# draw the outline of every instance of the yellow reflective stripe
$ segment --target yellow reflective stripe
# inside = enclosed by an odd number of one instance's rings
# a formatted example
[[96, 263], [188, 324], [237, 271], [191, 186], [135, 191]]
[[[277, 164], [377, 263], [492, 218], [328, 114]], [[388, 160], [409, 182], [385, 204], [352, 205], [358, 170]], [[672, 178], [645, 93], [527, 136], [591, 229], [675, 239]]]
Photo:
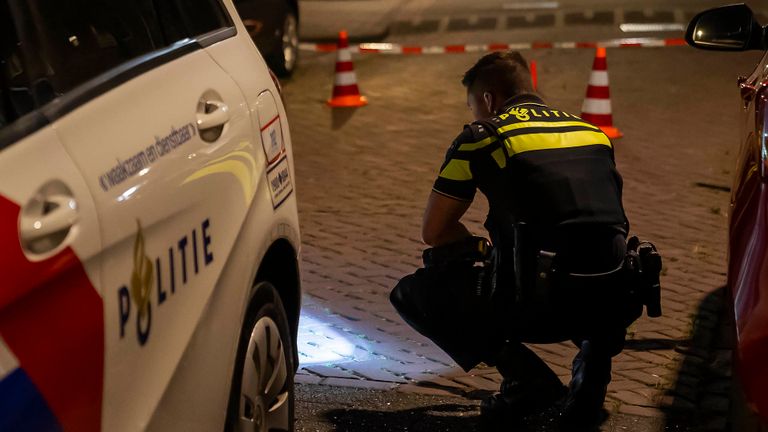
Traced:
[[472, 151], [477, 150], [486, 146], [496, 141], [496, 136], [492, 136], [484, 139], [478, 142], [461, 144], [458, 149], [460, 151]]
[[461, 181], [471, 180], [472, 178], [469, 161], [464, 160], [452, 159], [440, 173], [440, 177], [450, 180]]
[[531, 151], [579, 147], [591, 145], [604, 145], [611, 147], [610, 141], [606, 135], [601, 132], [583, 131], [573, 131], [575, 132], [557, 133], [548, 133], [528, 134], [516, 136], [505, 140], [505, 145], [510, 149], [510, 155]]
[[492, 156], [500, 168], [503, 169], [506, 167], [506, 157], [504, 153], [503, 148], [499, 148], [491, 153]]
[[514, 123], [498, 129], [500, 133], [522, 128], [529, 128], [536, 127], [545, 128], [568, 127], [575, 126], [586, 127], [594, 130], [599, 131], [599, 128], [585, 122], [573, 121], [551, 122], [529, 122]]

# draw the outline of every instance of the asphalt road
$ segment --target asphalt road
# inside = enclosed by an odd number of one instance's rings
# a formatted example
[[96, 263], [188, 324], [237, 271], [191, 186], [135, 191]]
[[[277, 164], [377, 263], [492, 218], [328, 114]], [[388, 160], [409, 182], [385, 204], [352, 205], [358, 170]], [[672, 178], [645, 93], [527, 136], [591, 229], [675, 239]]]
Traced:
[[[497, 432], [501, 431], [538, 432], [557, 430], [557, 413], [553, 410], [540, 416], [501, 424], [489, 423], [479, 416], [479, 401], [468, 398], [429, 396], [420, 394], [389, 392], [366, 389], [297, 384], [297, 432], [335, 431], [340, 432], [391, 432], [398, 431], [421, 432], [463, 432], [474, 431]], [[622, 414], [614, 414], [598, 429], [605, 432], [655, 432], [666, 429], [662, 419], [654, 419]], [[686, 430], [681, 428], [667, 428], [666, 430]]]
[[[446, 148], [469, 119], [459, 78], [478, 55], [406, 56], [355, 56], [359, 84], [372, 103], [357, 111], [331, 112], [323, 103], [332, 90], [334, 55], [303, 52], [298, 72], [284, 87], [293, 140], [304, 247], [302, 266], [306, 316], [318, 322], [303, 326], [303, 365], [297, 387], [297, 431], [453, 431], [482, 430], [477, 408], [479, 398], [490, 394], [501, 378], [489, 369], [462, 374], [430, 344], [401, 323], [387, 301], [386, 294], [398, 277], [417, 268], [420, 249], [418, 226], [423, 203]], [[601, 430], [644, 431], [679, 430], [704, 426], [721, 431], [727, 422], [727, 348], [695, 345], [719, 325], [719, 289], [723, 285], [728, 194], [698, 185], [729, 186], [740, 121], [736, 76], [749, 74], [762, 53], [706, 53], [685, 47], [610, 49], [608, 58], [615, 123], [626, 136], [616, 143], [618, 165], [625, 178], [625, 203], [635, 233], [656, 240], [666, 257], [664, 319], [641, 319], [632, 330], [633, 341], [617, 361], [607, 408], [612, 414]], [[429, 45], [560, 40], [590, 40], [641, 36], [678, 37], [680, 32], [625, 34], [618, 27], [628, 16], [648, 23], [657, 18], [681, 24], [696, 11], [717, 2], [653, 2], [560, 1], [556, 8], [532, 9], [504, 9], [514, 2], [475, 0], [470, 7], [457, 0], [302, 1], [305, 39], [328, 40], [343, 26], [357, 39]], [[593, 54], [590, 50], [535, 50], [522, 53], [539, 64], [540, 91], [555, 107], [579, 114]], [[565, 381], [573, 348], [558, 345], [539, 351]], [[514, 430], [553, 430], [551, 414], [519, 424]], [[467, 215], [470, 227], [480, 234], [485, 208], [481, 200]], [[718, 363], [719, 367], [711, 380], [698, 367]], [[339, 354], [313, 364], [310, 354]], [[510, 28], [520, 17], [532, 25]], [[321, 331], [334, 329], [337, 341]], [[319, 338], [335, 343], [326, 347]]]

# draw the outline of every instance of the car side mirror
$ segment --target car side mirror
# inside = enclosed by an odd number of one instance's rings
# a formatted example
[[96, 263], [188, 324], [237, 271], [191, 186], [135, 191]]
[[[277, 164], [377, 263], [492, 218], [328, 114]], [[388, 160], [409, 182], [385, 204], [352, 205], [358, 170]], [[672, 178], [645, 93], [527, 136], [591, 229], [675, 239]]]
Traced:
[[688, 26], [685, 39], [688, 44], [697, 48], [711, 50], [729, 51], [762, 50], [766, 49], [765, 40], [765, 30], [757, 21], [751, 9], [745, 4], [736, 4], [707, 10], [696, 15]]

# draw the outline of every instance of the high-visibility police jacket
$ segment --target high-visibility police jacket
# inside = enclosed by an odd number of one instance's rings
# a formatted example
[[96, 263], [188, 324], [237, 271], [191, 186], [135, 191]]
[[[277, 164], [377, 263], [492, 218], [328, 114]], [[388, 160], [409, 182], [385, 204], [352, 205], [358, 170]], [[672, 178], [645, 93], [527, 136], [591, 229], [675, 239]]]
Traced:
[[435, 192], [458, 200], [472, 201], [476, 190], [480, 190], [488, 199], [490, 207], [489, 219], [486, 224], [490, 232], [493, 224], [492, 215], [502, 215], [515, 223], [523, 222], [543, 226], [616, 226], [628, 231], [628, 224], [622, 204], [622, 179], [616, 169], [612, 144], [607, 136], [598, 128], [571, 114], [548, 107], [536, 95], [524, 94], [509, 100], [497, 115], [485, 121], [467, 125], [451, 146], [433, 188]]

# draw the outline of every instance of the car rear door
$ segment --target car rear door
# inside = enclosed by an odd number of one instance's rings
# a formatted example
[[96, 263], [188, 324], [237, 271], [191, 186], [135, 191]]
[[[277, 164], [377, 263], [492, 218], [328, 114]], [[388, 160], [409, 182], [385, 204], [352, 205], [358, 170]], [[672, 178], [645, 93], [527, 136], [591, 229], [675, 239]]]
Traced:
[[241, 90], [207, 53], [205, 47], [235, 35], [229, 19], [216, 0], [165, 1], [75, 0], [66, 3], [33, 0], [26, 3], [41, 21], [36, 26], [37, 44], [54, 74], [49, 78], [54, 94], [73, 89], [48, 112], [66, 151], [82, 173], [93, 198], [101, 224], [105, 344], [103, 428], [107, 430], [145, 430], [174, 373], [223, 268], [254, 189], [253, 164], [244, 150], [253, 145], [249, 114]]
[[0, 151], [0, 272], [4, 279], [0, 295], [0, 423], [0, 430], [52, 430], [56, 425], [71, 430], [99, 430], [103, 375], [103, 304], [99, 289], [99, 225], [91, 196], [80, 174], [49, 126]]
[[100, 284], [100, 226], [91, 194], [77, 166], [64, 148], [44, 112], [51, 101], [43, 64], [37, 61], [33, 46], [29, 44], [26, 22], [30, 15], [5, 1], [0, 1], [0, 173], [0, 273], [3, 279], [0, 285], [0, 430], [69, 430], [92, 431], [100, 429], [104, 362], [103, 300]]

